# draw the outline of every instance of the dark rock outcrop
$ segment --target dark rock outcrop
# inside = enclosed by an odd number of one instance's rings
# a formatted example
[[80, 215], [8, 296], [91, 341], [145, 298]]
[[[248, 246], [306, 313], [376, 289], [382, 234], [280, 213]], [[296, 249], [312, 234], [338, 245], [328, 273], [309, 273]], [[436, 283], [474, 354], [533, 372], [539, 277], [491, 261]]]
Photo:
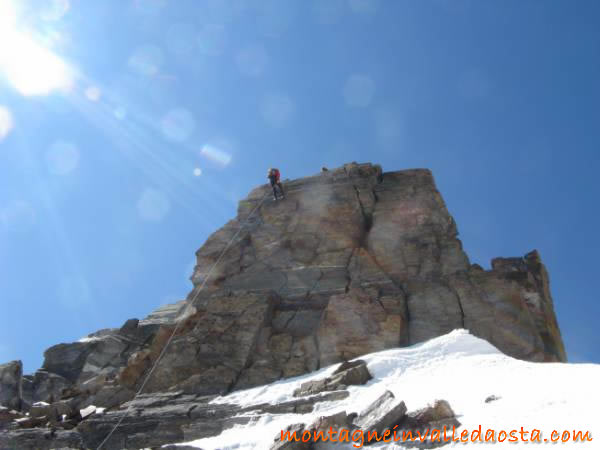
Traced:
[[[429, 170], [411, 170], [383, 174], [378, 166], [349, 164], [342, 168], [286, 183], [286, 201], [260, 203], [269, 192], [267, 186], [256, 189], [240, 204], [237, 218], [212, 235], [197, 253], [198, 263], [192, 279], [196, 286], [187, 299], [196, 310], [204, 312], [195, 318], [194, 333], [213, 336], [212, 321], [203, 320], [204, 314], [216, 307], [228, 314], [240, 314], [237, 304], [250, 297], [268, 307], [268, 314], [255, 319], [261, 326], [238, 338], [233, 326], [222, 336], [235, 340], [245, 349], [226, 370], [199, 367], [175, 373], [179, 388], [218, 376], [223, 383], [210, 388], [217, 392], [268, 383], [282, 376], [293, 376], [336, 362], [387, 348], [417, 343], [462, 327], [488, 340], [510, 356], [537, 361], [565, 361], [565, 354], [553, 311], [546, 272], [536, 251], [521, 258], [495, 260], [491, 272], [472, 268], [457, 236], [456, 225], [446, 209]], [[233, 242], [224, 258], [200, 291], [209, 270], [240, 227], [244, 227]], [[197, 343], [190, 350], [201, 351], [211, 346]], [[165, 389], [157, 379], [153, 389]], [[258, 211], [250, 217], [250, 213], [260, 204]], [[170, 372], [168, 362], [162, 371]]]
[[23, 398], [26, 409], [35, 403], [41, 401], [52, 402], [62, 397], [63, 390], [72, 385], [70, 381], [59, 375], [45, 370], [37, 370], [33, 376], [25, 376], [23, 379]]
[[404, 447], [426, 449], [439, 447], [449, 444], [450, 440], [444, 438], [444, 429], [451, 434], [454, 427], [460, 426], [453, 410], [446, 400], [436, 400], [433, 405], [408, 413], [404, 402], [396, 400], [391, 391], [386, 391], [363, 411], [359, 413], [353, 412], [348, 414], [344, 410], [328, 416], [322, 416], [309, 425], [298, 423], [289, 426], [275, 437], [271, 450], [329, 450], [337, 448], [344, 443], [356, 446], [369, 445], [380, 443], [400, 442]]
[[332, 432], [335, 431], [339, 433], [342, 430], [348, 430], [352, 429], [352, 420], [356, 417], [356, 413], [347, 414], [345, 410], [328, 416], [321, 416], [310, 425], [308, 429], [312, 434], [314, 438], [312, 444], [312, 450], [330, 450], [339, 448], [339, 443], [330, 441], [332, 439], [336, 439]]
[[396, 400], [392, 392], [386, 391], [354, 419], [353, 423], [355, 427], [361, 430], [365, 433], [376, 432], [378, 436], [382, 436], [385, 430], [391, 429], [402, 421], [407, 411], [406, 406], [403, 401]]
[[22, 390], [22, 361], [13, 361], [6, 364], [0, 364], [0, 405], [10, 409], [19, 410], [21, 409], [23, 393]]
[[426, 429], [441, 429], [444, 427], [451, 430], [453, 426], [459, 427], [460, 425], [454, 412], [446, 400], [436, 400], [434, 404], [418, 410], [410, 412], [407, 414], [401, 425], [401, 429], [418, 430], [422, 431]]
[[[444, 429], [449, 433], [453, 430], [453, 426], [457, 428], [461, 425], [452, 409], [447, 401], [443, 400], [436, 400], [433, 405], [408, 413], [402, 421], [400, 425], [400, 430], [406, 430], [410, 431], [415, 439], [404, 444], [409, 448], [416, 448], [427, 449], [440, 447], [449, 444], [451, 441], [444, 441], [442, 437]], [[416, 439], [420, 436], [424, 437], [424, 439]], [[437, 434], [433, 433], [436, 429]]]
[[[119, 421], [123, 420], [103, 449], [113, 449], [157, 447], [163, 444], [187, 441], [219, 435], [225, 429], [253, 421], [265, 414], [285, 414], [294, 413], [301, 414], [310, 412], [316, 403], [340, 401], [348, 396], [348, 391], [336, 391], [312, 396], [277, 404], [258, 404], [241, 408], [236, 405], [208, 403], [214, 398], [181, 392], [146, 394], [139, 395], [134, 401], [123, 404], [121, 408], [100, 414], [94, 414], [79, 423], [76, 429], [66, 434], [61, 431], [51, 433], [49, 428], [37, 428], [22, 430], [17, 428], [31, 428], [32, 423], [14, 425], [10, 430], [0, 434], [0, 449], [9, 448], [17, 441], [20, 449], [45, 449], [65, 447], [80, 448], [97, 448]], [[27, 420], [37, 420], [38, 426], [49, 422], [47, 416]], [[45, 407], [44, 412], [50, 414], [51, 407]]]
[[332, 391], [345, 389], [348, 385], [362, 385], [369, 381], [372, 377], [367, 368], [365, 362], [360, 360], [342, 363], [333, 373], [331, 376], [320, 380], [311, 381], [304, 383], [294, 392], [294, 396], [312, 395], [318, 393], [326, 391]]
[[33, 428], [29, 429], [14, 430], [9, 433], [4, 433], [0, 435], [0, 448], [5, 449], [23, 449], [27, 450], [62, 449], [68, 450], [73, 449], [84, 449], [81, 435], [76, 431]]
[[[66, 400], [73, 411], [91, 405], [113, 409], [103, 416], [94, 415], [76, 427], [85, 430], [85, 446], [94, 429], [106, 431], [126, 406], [142, 400], [133, 398], [156, 363], [167, 341], [169, 346], [144, 388], [144, 392], [177, 392], [195, 398], [260, 385], [381, 350], [418, 343], [463, 327], [513, 357], [533, 361], [566, 361], [566, 356], [554, 312], [548, 276], [537, 250], [518, 258], [494, 258], [491, 271], [470, 263], [458, 237], [457, 225], [449, 214], [429, 170], [419, 169], [383, 173], [378, 165], [353, 163], [309, 177], [285, 182], [286, 200], [272, 202], [267, 184], [256, 188], [239, 204], [237, 217], [211, 235], [196, 254], [197, 262], [192, 279], [194, 287], [185, 301], [162, 307], [143, 320], [129, 319], [121, 328], [101, 330], [77, 342], [53, 346], [46, 351], [43, 367], [32, 375], [23, 376], [0, 365], [0, 380], [7, 383], [2, 385], [0, 404], [26, 409], [39, 400], [52, 404]], [[199, 426], [217, 430], [226, 425], [208, 421], [194, 426], [179, 417], [186, 407], [175, 404], [163, 411], [169, 419], [161, 422], [158, 415], [126, 419], [124, 429], [132, 431], [126, 445], [157, 446], [160, 438], [148, 437], [164, 431], [163, 443], [180, 441], [183, 436], [201, 434]], [[354, 369], [330, 383], [305, 388], [307, 394], [343, 388], [363, 369]], [[74, 434], [60, 434], [68, 442]]]

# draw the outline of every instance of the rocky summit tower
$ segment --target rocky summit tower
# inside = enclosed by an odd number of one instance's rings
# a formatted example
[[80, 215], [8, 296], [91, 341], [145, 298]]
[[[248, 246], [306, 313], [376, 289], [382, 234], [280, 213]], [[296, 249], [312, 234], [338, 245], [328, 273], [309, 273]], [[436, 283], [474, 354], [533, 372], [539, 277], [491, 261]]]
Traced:
[[[510, 356], [529, 361], [567, 361], [554, 311], [548, 276], [537, 250], [515, 258], [494, 258], [491, 271], [470, 263], [458, 237], [457, 227], [435, 185], [431, 172], [425, 168], [384, 173], [378, 165], [352, 163], [308, 177], [284, 182], [286, 199], [273, 202], [268, 185], [257, 187], [239, 205], [237, 217], [211, 235], [197, 253], [197, 263], [192, 279], [194, 287], [185, 301], [159, 309], [143, 320], [130, 319], [119, 329], [101, 330], [78, 342], [48, 348], [43, 367], [32, 375], [22, 375], [19, 362], [0, 366], [1, 402], [11, 408], [29, 410], [34, 402], [43, 401], [77, 410], [89, 406], [116, 408], [132, 399], [156, 361], [167, 341], [174, 336], [144, 388], [144, 393], [177, 392], [188, 400], [268, 383], [379, 350], [415, 344], [463, 327]], [[64, 447], [80, 442], [95, 447], [119, 416], [117, 412], [76, 424], [78, 429], [62, 432]], [[139, 446], [182, 440], [178, 430], [152, 440], [152, 432], [169, 423], [175, 428], [194, 420], [189, 409], [180, 418], [163, 415], [135, 422], [149, 433]], [[29, 422], [29, 432], [6, 431], [5, 442], [38, 442], [34, 430], [52, 421]], [[120, 439], [127, 437], [134, 422], [126, 421]], [[180, 397], [172, 404], [183, 405]]]

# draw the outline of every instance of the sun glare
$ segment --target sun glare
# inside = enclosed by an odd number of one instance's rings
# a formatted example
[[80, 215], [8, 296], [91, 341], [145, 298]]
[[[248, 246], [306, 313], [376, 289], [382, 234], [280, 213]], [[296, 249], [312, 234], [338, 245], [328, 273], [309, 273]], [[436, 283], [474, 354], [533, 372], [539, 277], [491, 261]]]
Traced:
[[8, 0], [0, 0], [0, 48], [0, 72], [9, 83], [23, 95], [28, 96], [49, 94], [51, 91], [68, 89], [72, 82], [72, 71], [64, 61], [50, 50], [36, 42], [34, 38], [24, 31], [20, 30], [17, 25], [17, 13], [12, 2]]

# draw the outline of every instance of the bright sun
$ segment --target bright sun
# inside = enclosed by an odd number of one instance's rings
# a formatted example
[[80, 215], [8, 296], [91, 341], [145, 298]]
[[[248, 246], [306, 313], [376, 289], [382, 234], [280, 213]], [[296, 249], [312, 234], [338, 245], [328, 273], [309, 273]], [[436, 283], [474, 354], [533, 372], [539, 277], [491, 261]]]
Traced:
[[17, 13], [11, 0], [0, 0], [0, 61], [0, 72], [11, 85], [22, 94], [26, 96], [45, 95], [56, 89], [68, 89], [72, 82], [72, 71], [64, 61], [48, 49], [36, 42], [34, 38], [27, 33], [19, 29], [17, 25]]

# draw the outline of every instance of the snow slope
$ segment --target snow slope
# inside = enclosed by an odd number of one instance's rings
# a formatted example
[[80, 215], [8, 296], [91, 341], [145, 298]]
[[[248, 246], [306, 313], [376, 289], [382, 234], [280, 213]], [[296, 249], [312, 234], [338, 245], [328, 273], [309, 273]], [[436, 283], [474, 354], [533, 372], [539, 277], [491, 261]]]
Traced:
[[[514, 359], [503, 354], [487, 342], [471, 335], [465, 330], [456, 330], [448, 334], [411, 347], [383, 351], [363, 356], [374, 379], [365, 385], [349, 387], [350, 397], [342, 401], [317, 403], [313, 412], [309, 414], [266, 415], [257, 422], [230, 429], [218, 436], [186, 443], [204, 449], [268, 449], [282, 428], [294, 423], [310, 424], [319, 416], [328, 415], [344, 410], [348, 413], [361, 411], [387, 389], [393, 392], [397, 399], [404, 400], [409, 411], [423, 407], [437, 399], [448, 400], [463, 426], [459, 429], [476, 430], [480, 424], [484, 432], [488, 429], [503, 430], [542, 430], [541, 438], [550, 440], [552, 431], [574, 430], [589, 431], [593, 440], [589, 442], [548, 443], [552, 449], [600, 449], [600, 394], [597, 386], [600, 381], [600, 364], [531, 363]], [[294, 399], [292, 393], [302, 382], [323, 378], [335, 370], [337, 364], [304, 376], [282, 380], [269, 385], [237, 392], [217, 398], [214, 402], [244, 405], [266, 402], [275, 403]], [[530, 449], [536, 444], [523, 442], [511, 443], [507, 440], [503, 443], [452, 443], [443, 448], [472, 447], [479, 449]], [[368, 448], [404, 449], [400, 443], [381, 443]], [[349, 449], [358, 443], [337, 444], [335, 448]], [[495, 401], [484, 403], [490, 394], [501, 398]]]

